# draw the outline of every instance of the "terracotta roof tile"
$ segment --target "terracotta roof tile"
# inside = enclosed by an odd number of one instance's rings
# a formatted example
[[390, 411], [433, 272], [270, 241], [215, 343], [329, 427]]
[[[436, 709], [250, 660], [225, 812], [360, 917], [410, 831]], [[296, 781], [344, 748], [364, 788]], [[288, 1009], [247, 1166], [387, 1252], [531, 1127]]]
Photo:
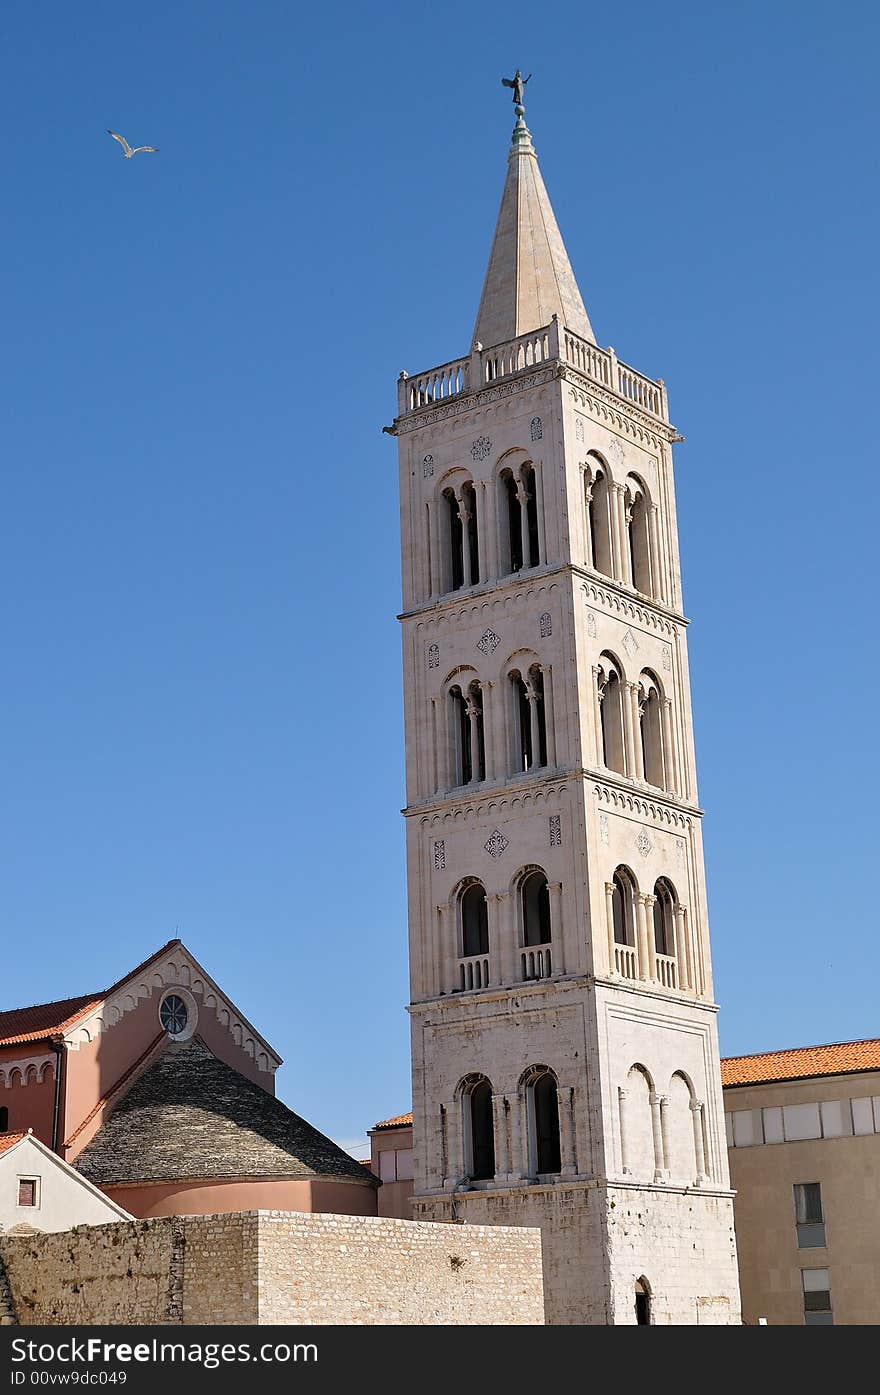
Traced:
[[413, 1115], [411, 1111], [379, 1122], [374, 1125], [374, 1130], [397, 1128], [413, 1124]]
[[5, 1153], [28, 1135], [22, 1132], [0, 1135], [0, 1154]]
[[722, 1085], [727, 1087], [850, 1073], [880, 1069], [880, 1039], [867, 1039], [859, 1041], [804, 1047], [721, 1059]]
[[102, 1001], [103, 994], [90, 994], [73, 998], [0, 1012], [0, 1046], [41, 1039], [61, 1032], [87, 1011]]

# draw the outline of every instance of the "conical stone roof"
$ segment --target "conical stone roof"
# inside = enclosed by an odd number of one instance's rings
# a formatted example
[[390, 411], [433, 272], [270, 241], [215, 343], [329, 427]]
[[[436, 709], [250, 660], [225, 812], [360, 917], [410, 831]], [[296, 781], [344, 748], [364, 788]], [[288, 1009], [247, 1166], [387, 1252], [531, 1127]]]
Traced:
[[474, 340], [486, 349], [548, 325], [555, 313], [561, 324], [592, 343], [596, 340], [544, 184], [528, 128], [520, 115], [514, 129], [503, 194], [474, 332]]

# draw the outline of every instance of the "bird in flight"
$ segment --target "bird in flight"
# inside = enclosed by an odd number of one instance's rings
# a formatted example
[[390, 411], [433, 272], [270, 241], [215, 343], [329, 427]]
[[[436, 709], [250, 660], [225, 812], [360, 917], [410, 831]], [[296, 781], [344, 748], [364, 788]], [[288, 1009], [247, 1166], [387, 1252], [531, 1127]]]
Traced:
[[107, 128], [109, 134], [122, 146], [123, 150], [124, 158], [129, 159], [139, 152], [157, 153], [159, 148], [146, 145], [141, 147], [131, 148], [125, 138], [121, 135]]

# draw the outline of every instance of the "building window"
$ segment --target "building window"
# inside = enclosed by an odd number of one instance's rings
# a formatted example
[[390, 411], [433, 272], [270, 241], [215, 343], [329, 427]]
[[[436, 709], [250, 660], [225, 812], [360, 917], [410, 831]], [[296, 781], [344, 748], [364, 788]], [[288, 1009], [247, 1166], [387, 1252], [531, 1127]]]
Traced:
[[8, 1132], [8, 1107], [4, 1106], [0, 1110], [0, 1133], [4, 1133]]
[[671, 788], [670, 781], [665, 778], [670, 766], [670, 756], [664, 749], [661, 708], [662, 698], [658, 681], [652, 673], [646, 672], [641, 675], [638, 696], [639, 729], [642, 758], [642, 774], [645, 781], [658, 788]]
[[559, 1173], [561, 1166], [561, 1150], [557, 1082], [553, 1073], [545, 1066], [536, 1066], [529, 1073], [526, 1080], [527, 1114], [529, 1127], [530, 1159], [531, 1172], [539, 1176]]
[[633, 587], [647, 596], [653, 594], [647, 499], [639, 481], [631, 476], [627, 481], [626, 524], [631, 578]]
[[794, 1194], [798, 1248], [809, 1248], [824, 1247], [826, 1243], [825, 1229], [820, 1182], [794, 1184]]
[[18, 1207], [25, 1207], [34, 1208], [38, 1206], [38, 1179], [34, 1178], [19, 1178], [18, 1185]]
[[637, 1281], [635, 1288], [635, 1312], [637, 1325], [651, 1325], [650, 1299], [650, 1288], [646, 1279], [642, 1278]]
[[465, 1171], [472, 1180], [491, 1180], [495, 1175], [494, 1127], [491, 1083], [484, 1077], [478, 1077], [469, 1087], [464, 1095], [466, 1140], [465, 1155]]
[[593, 462], [585, 475], [585, 501], [587, 512], [587, 528], [588, 564], [598, 571], [609, 577], [613, 576], [613, 571], [610, 514], [610, 494], [606, 472], [600, 467], [597, 457], [592, 457]]
[[656, 954], [668, 957], [675, 957], [674, 909], [675, 905], [675, 894], [671, 886], [666, 880], [662, 878], [655, 883], [654, 890], [653, 923]]
[[388, 1149], [379, 1152], [379, 1172], [380, 1180], [384, 1183], [409, 1180], [413, 1179], [413, 1149]]
[[821, 1269], [806, 1269], [802, 1271], [804, 1306], [804, 1325], [833, 1325], [833, 1316], [830, 1291], [829, 1271], [826, 1267]]
[[543, 872], [535, 871], [525, 877], [521, 885], [521, 903], [523, 934], [523, 943], [526, 948], [551, 943], [550, 899], [547, 879]]
[[622, 696], [621, 676], [613, 660], [609, 655], [603, 654], [596, 672], [601, 719], [602, 761], [606, 767], [621, 774], [625, 773]]
[[171, 1036], [179, 1036], [186, 1031], [188, 1020], [188, 1009], [183, 999], [178, 994], [168, 994], [161, 1003], [159, 1016], [162, 1027]]
[[635, 945], [634, 913], [635, 887], [631, 876], [626, 868], [618, 866], [613, 875], [612, 915], [614, 939], [615, 943], [632, 947]]
[[488, 932], [488, 916], [485, 890], [481, 883], [475, 882], [467, 887], [461, 897], [461, 918], [462, 956], [467, 957], [487, 954], [489, 949]]
[[544, 674], [539, 665], [532, 665], [524, 679], [519, 670], [513, 670], [509, 675], [512, 694], [514, 746], [514, 773], [529, 771], [547, 765], [547, 734], [544, 683]]

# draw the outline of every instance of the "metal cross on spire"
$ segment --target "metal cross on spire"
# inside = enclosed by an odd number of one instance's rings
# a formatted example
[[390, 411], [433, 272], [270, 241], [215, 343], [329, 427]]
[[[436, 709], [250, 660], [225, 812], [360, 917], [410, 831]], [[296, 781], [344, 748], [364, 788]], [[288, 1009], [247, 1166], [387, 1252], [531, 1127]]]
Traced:
[[523, 78], [521, 70], [517, 69], [512, 79], [501, 78], [502, 85], [513, 89], [513, 99], [516, 115], [520, 117], [524, 116], [524, 87], [533, 75]]

